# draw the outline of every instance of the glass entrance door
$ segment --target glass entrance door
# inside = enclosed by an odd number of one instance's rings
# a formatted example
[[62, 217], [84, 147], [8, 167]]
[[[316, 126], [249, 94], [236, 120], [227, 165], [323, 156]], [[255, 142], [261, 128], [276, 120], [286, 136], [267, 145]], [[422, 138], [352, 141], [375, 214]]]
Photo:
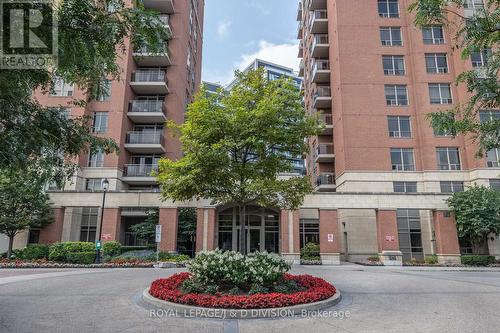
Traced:
[[251, 228], [247, 230], [247, 252], [249, 253], [254, 252], [261, 251], [261, 228]]

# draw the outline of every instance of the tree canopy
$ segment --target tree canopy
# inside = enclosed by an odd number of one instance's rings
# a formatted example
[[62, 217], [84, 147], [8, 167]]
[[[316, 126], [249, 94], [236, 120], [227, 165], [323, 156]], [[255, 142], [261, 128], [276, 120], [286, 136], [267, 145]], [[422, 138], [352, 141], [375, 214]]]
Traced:
[[480, 122], [478, 114], [480, 110], [498, 109], [500, 102], [500, 85], [498, 81], [498, 74], [500, 63], [500, 0], [484, 0], [484, 8], [475, 8], [472, 16], [465, 16], [464, 11], [468, 6], [466, 1], [460, 0], [417, 0], [408, 8], [416, 14], [415, 24], [420, 27], [428, 25], [440, 24], [448, 27], [454, 34], [454, 48], [460, 51], [463, 59], [468, 60], [473, 53], [484, 52], [488, 58], [484, 67], [480, 70], [473, 70], [462, 73], [456, 78], [456, 83], [465, 85], [471, 96], [469, 101], [452, 109], [447, 111], [431, 113], [429, 117], [434, 128], [442, 132], [467, 134], [471, 134], [477, 141], [479, 146], [478, 155], [482, 155], [492, 149], [500, 147], [500, 118]]

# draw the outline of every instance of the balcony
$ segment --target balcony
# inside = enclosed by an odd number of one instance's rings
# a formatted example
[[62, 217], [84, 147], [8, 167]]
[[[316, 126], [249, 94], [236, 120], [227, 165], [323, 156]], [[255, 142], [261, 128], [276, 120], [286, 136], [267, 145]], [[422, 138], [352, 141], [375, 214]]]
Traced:
[[302, 20], [303, 12], [303, 2], [301, 1], [299, 1], [298, 6], [297, 16], [296, 19], [297, 21], [301, 21]]
[[166, 114], [165, 105], [163, 100], [132, 100], [129, 105], [128, 117], [135, 123], [142, 123], [146, 124], [157, 123], [162, 123], [166, 121]]
[[158, 11], [161, 13], [173, 14], [174, 12], [174, 8], [173, 4], [174, 0], [142, 0], [143, 3], [145, 8], [149, 9], [153, 9]]
[[141, 49], [134, 50], [133, 57], [137, 65], [143, 67], [156, 67], [154, 66], [163, 67], [170, 66], [172, 63], [168, 53], [168, 45], [159, 53], [154, 53], [149, 51], [147, 47], [139, 48]]
[[158, 165], [135, 164], [137, 165], [125, 165], [124, 167], [123, 176], [122, 180], [128, 184], [139, 185], [150, 185], [156, 183], [156, 177], [152, 175], [158, 171]]
[[309, 0], [309, 8], [308, 8], [310, 11], [322, 9], [326, 9], [327, 7], [327, 0]]
[[333, 144], [327, 143], [320, 143], [316, 149], [315, 162], [318, 163], [330, 163], [334, 162], [335, 157]]
[[320, 109], [331, 109], [332, 103], [331, 91], [330, 86], [316, 86], [316, 88], [313, 101], [313, 108]]
[[169, 92], [167, 84], [166, 71], [161, 69], [140, 69], [132, 73], [132, 79], [130, 83], [131, 87], [135, 94], [142, 95], [147, 95], [166, 94]]
[[301, 59], [299, 66], [299, 75], [300, 77], [304, 77], [305, 67], [304, 59]]
[[316, 191], [321, 192], [331, 192], [335, 191], [336, 187], [335, 180], [335, 175], [332, 173], [322, 173], [316, 177]]
[[312, 12], [311, 11], [310, 28], [310, 32], [314, 34], [328, 33], [328, 21], [327, 10], [316, 10]]
[[297, 39], [303, 39], [303, 25], [302, 20], [300, 23], [299, 21], [297, 32]]
[[164, 137], [162, 132], [158, 131], [154, 132], [150, 132], [140, 131], [136, 132], [132, 131], [127, 133], [126, 142], [124, 146], [129, 152], [137, 154], [153, 154], [157, 153], [161, 154], [166, 152], [164, 145]]
[[331, 72], [330, 68], [330, 64], [329, 60], [323, 60], [325, 59], [321, 60], [316, 60], [313, 65], [312, 82], [317, 83], [329, 83], [330, 81], [330, 76]]
[[303, 51], [304, 45], [303, 40], [300, 40], [299, 45], [298, 58], [303, 58]]
[[329, 39], [328, 34], [315, 34], [314, 37], [312, 46], [311, 51], [311, 56], [314, 58], [328, 58], [329, 56]]
[[332, 135], [333, 133], [333, 118], [331, 114], [325, 114], [323, 113], [319, 115], [320, 120], [325, 127], [324, 128], [322, 134], [325, 135]]

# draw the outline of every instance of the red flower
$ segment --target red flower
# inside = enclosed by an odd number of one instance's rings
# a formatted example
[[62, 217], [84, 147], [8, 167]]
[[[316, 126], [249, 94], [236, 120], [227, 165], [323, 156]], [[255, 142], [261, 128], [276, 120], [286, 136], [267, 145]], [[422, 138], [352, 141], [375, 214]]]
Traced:
[[179, 288], [183, 282], [191, 277], [190, 273], [179, 273], [165, 279], [160, 279], [153, 282], [149, 291], [152, 296], [166, 301], [183, 304], [213, 308], [240, 309], [269, 308], [275, 308], [317, 302], [331, 297], [337, 292], [334, 286], [322, 279], [308, 275], [295, 275], [285, 274], [283, 279], [293, 280], [299, 285], [307, 289], [306, 290], [290, 294], [275, 293], [246, 295], [223, 295], [219, 293], [215, 295], [201, 294], [182, 294]]

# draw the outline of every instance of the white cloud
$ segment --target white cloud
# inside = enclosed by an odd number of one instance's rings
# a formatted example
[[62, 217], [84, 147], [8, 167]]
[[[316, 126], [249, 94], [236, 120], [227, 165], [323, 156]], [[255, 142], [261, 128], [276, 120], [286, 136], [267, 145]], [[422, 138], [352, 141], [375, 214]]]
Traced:
[[231, 28], [232, 24], [232, 22], [227, 20], [223, 20], [218, 22], [217, 30], [217, 34], [219, 38], [223, 38], [227, 36], [229, 33], [229, 29]]
[[251, 0], [249, 1], [247, 0], [246, 4], [249, 8], [253, 8], [257, 9], [260, 13], [262, 15], [266, 16], [271, 14], [271, 12], [268, 8], [258, 1], [256, 0]]

